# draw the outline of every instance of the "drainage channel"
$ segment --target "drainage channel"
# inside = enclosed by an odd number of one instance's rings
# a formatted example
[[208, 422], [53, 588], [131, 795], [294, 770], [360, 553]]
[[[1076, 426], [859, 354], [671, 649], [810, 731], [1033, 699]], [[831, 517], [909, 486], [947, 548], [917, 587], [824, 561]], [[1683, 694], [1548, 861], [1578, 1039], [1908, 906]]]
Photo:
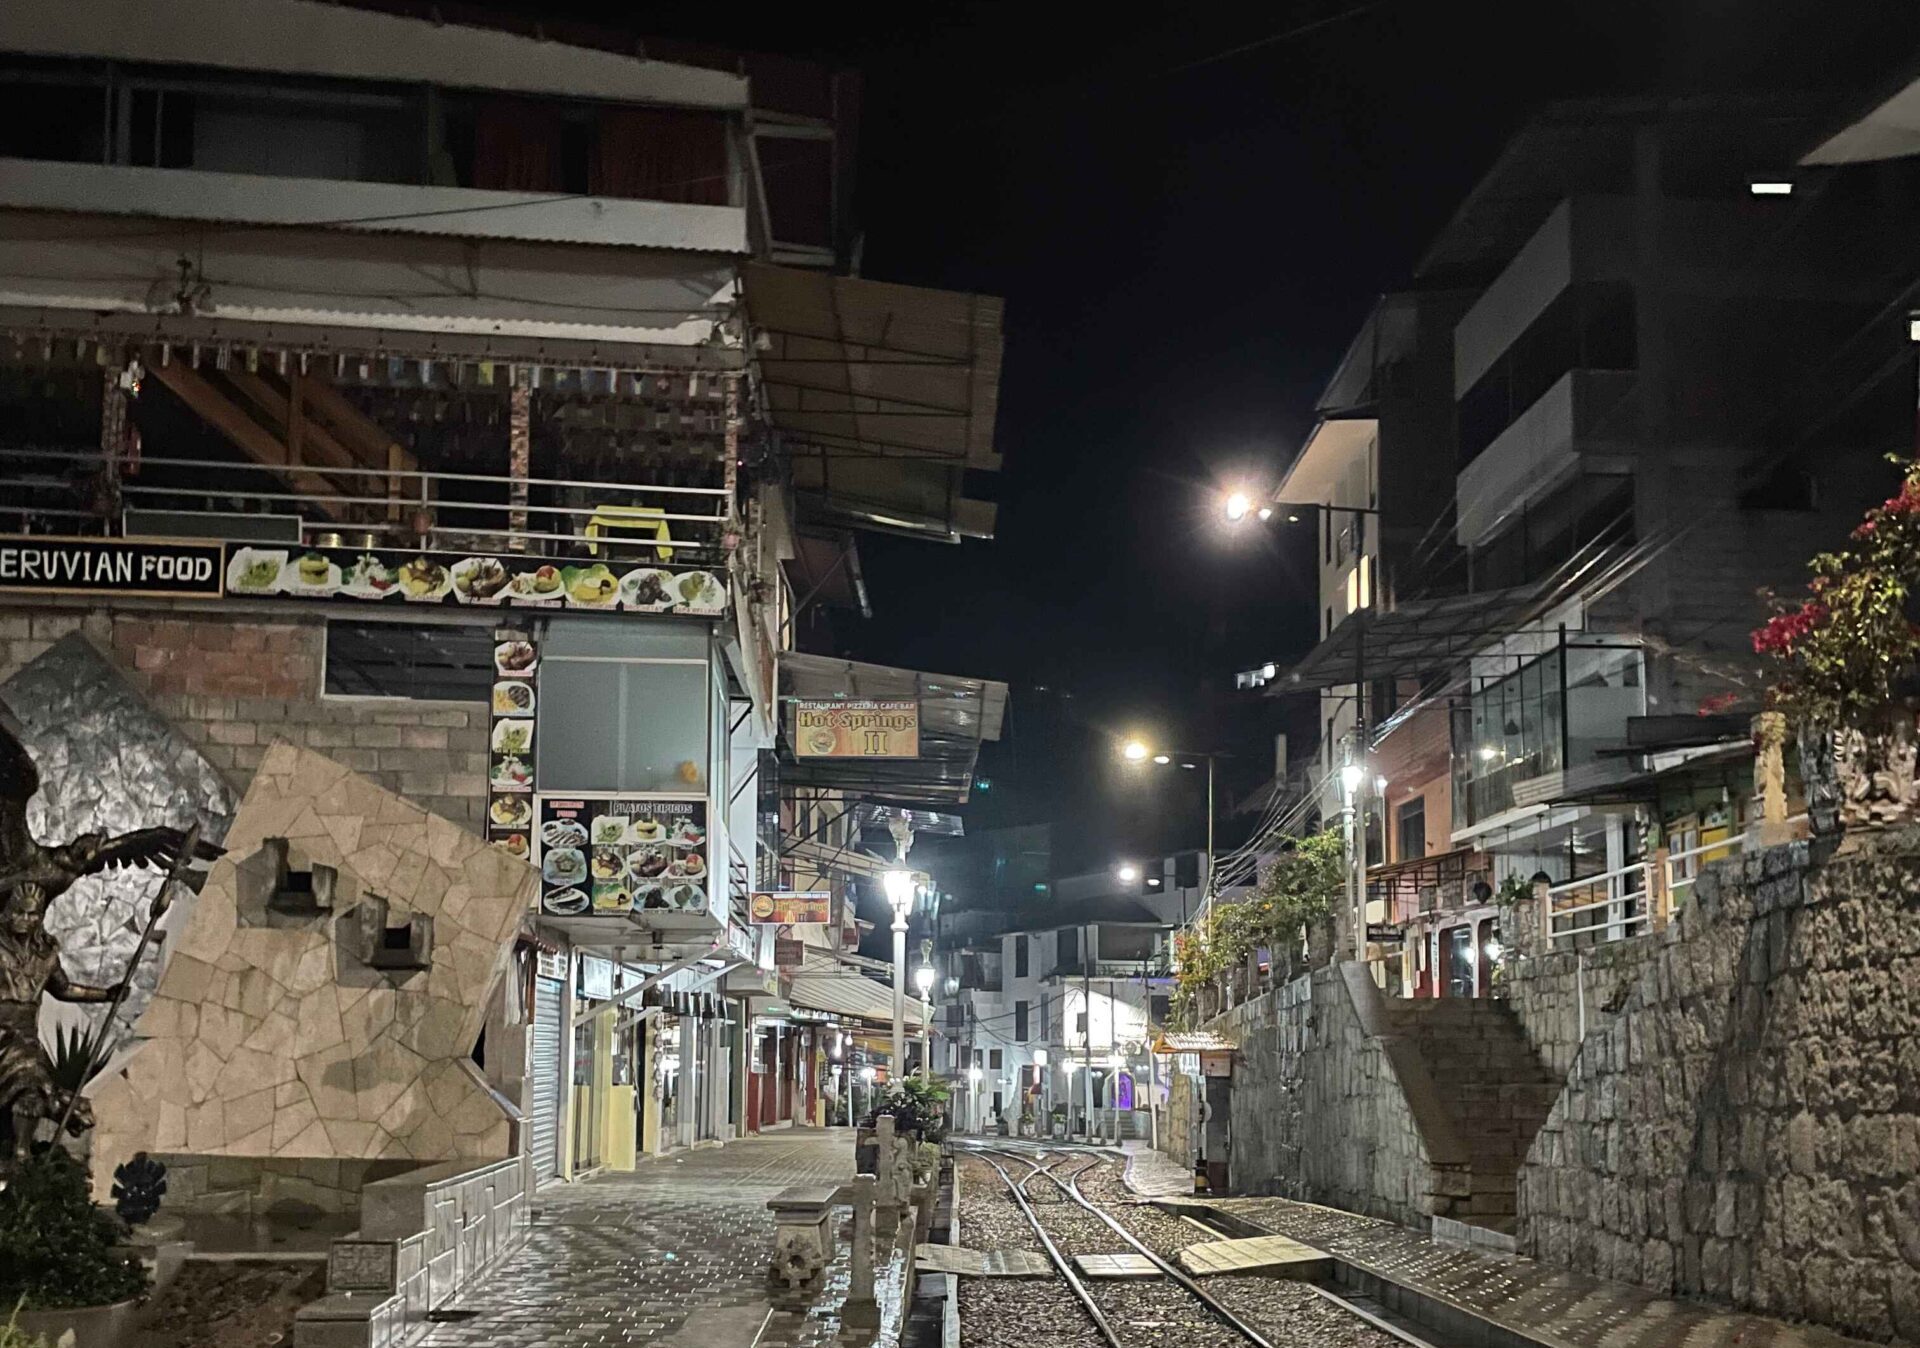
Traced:
[[[1404, 1341], [1425, 1348], [1548, 1348], [1541, 1341], [1479, 1316], [1415, 1288], [1388, 1279], [1330, 1253], [1331, 1274], [1309, 1283], [1316, 1291]], [[1273, 1234], [1263, 1228], [1210, 1207], [1197, 1208], [1183, 1204], [1161, 1208], [1217, 1239], [1248, 1238]]]

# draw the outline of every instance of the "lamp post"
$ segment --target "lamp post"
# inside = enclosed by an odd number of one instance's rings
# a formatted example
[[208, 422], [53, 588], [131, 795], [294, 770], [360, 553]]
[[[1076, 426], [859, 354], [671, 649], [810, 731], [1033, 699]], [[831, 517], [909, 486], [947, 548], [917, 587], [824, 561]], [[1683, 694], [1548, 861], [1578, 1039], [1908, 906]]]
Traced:
[[1050, 1134], [1050, 1117], [1048, 1111], [1050, 1096], [1050, 1086], [1047, 1068], [1049, 1058], [1048, 1051], [1043, 1047], [1038, 1047], [1033, 1050], [1032, 1057], [1036, 1070], [1036, 1075], [1040, 1091], [1040, 1113], [1036, 1123], [1036, 1131], [1041, 1137]]
[[861, 1068], [860, 1078], [865, 1083], [867, 1090], [867, 1101], [869, 1112], [873, 1107], [873, 1086], [876, 1076], [876, 1070], [871, 1064]]
[[1349, 761], [1341, 768], [1341, 781], [1347, 806], [1346, 837], [1348, 872], [1349, 910], [1354, 928], [1353, 951], [1355, 959], [1364, 960], [1366, 947], [1365, 898], [1365, 844], [1362, 820], [1363, 803], [1361, 795], [1366, 775], [1364, 765], [1358, 761], [1355, 747], [1349, 746]]
[[969, 1088], [969, 1121], [972, 1132], [980, 1133], [980, 1116], [979, 1083], [981, 1075], [981, 1067], [971, 1065], [966, 1069]]
[[936, 972], [930, 964], [924, 962], [914, 971], [914, 983], [922, 1001], [922, 1019], [920, 1039], [920, 1074], [923, 1080], [930, 1080], [930, 994], [936, 978]]
[[[1196, 769], [1199, 762], [1204, 761], [1206, 772], [1206, 877], [1203, 890], [1202, 906], [1214, 894], [1215, 824], [1215, 760], [1230, 754], [1198, 753], [1167, 749], [1156, 750], [1141, 738], [1130, 738], [1121, 745], [1121, 757], [1130, 765], [1178, 766], [1188, 770]], [[1123, 864], [1118, 875], [1123, 881], [1130, 882], [1138, 876], [1137, 868]], [[1133, 870], [1133, 876], [1126, 875], [1127, 870]]]
[[906, 941], [908, 930], [908, 917], [915, 889], [912, 872], [896, 868], [884, 872], [883, 886], [893, 914], [893, 988], [894, 996], [891, 1046], [893, 1058], [892, 1072], [904, 1074], [905, 1060]]

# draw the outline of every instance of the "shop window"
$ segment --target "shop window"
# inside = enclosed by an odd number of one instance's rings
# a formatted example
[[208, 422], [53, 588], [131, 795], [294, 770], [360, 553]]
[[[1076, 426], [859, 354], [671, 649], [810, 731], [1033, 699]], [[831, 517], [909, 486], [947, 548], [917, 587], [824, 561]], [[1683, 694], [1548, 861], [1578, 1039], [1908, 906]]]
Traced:
[[1426, 853], [1425, 798], [1421, 797], [1401, 804], [1396, 811], [1398, 854], [1397, 859], [1404, 861], [1423, 857]]
[[704, 632], [645, 624], [554, 621], [543, 646], [539, 678], [537, 768], [543, 790], [698, 792], [708, 786], [711, 679]]
[[487, 628], [342, 621], [329, 621], [326, 626], [324, 689], [328, 696], [411, 698], [427, 700], [484, 702], [488, 699], [494, 676], [492, 632]]
[[1023, 999], [1015, 1003], [1014, 1018], [1014, 1029], [1015, 1037], [1018, 1042], [1025, 1043], [1029, 1038], [1029, 1003]]

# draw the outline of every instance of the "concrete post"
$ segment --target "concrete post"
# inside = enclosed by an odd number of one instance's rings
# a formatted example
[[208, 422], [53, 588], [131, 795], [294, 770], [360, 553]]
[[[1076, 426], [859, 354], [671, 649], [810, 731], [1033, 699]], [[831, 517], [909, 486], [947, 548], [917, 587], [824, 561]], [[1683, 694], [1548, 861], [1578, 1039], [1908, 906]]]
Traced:
[[879, 1317], [874, 1286], [875, 1211], [877, 1182], [875, 1176], [862, 1174], [855, 1177], [851, 1184], [853, 1215], [850, 1288], [841, 1313], [844, 1324], [856, 1327], [877, 1328]]

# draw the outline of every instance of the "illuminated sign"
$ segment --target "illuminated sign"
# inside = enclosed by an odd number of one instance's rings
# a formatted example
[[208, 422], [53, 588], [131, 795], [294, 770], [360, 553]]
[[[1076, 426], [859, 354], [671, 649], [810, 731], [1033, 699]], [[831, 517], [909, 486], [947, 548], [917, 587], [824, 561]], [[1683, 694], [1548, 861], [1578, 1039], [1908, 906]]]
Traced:
[[874, 758], [911, 759], [919, 757], [920, 706], [916, 700], [851, 700], [799, 699], [795, 701], [792, 742], [796, 758]]

